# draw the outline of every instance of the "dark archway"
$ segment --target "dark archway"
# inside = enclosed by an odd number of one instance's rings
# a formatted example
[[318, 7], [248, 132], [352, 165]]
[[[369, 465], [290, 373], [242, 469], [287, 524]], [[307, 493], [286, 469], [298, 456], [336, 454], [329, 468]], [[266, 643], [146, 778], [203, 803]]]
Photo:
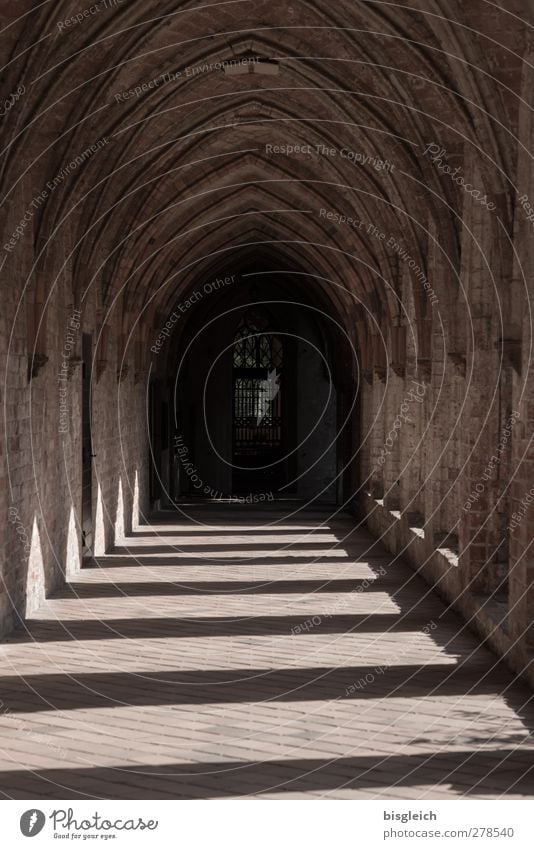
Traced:
[[[162, 504], [175, 502], [184, 496], [217, 499], [233, 496], [258, 501], [291, 498], [339, 503], [354, 489], [354, 480], [349, 479], [351, 440], [346, 436], [356, 421], [353, 383], [343, 379], [358, 369], [346, 370], [352, 354], [344, 329], [331, 304], [325, 303], [314, 279], [289, 273], [257, 271], [245, 265], [238, 273], [220, 273], [216, 278], [202, 279], [174, 306], [174, 355], [169, 358], [168, 381], [160, 391], [156, 419], [169, 404], [168, 453], [160, 451], [155, 463]], [[168, 428], [154, 428], [159, 434]]]

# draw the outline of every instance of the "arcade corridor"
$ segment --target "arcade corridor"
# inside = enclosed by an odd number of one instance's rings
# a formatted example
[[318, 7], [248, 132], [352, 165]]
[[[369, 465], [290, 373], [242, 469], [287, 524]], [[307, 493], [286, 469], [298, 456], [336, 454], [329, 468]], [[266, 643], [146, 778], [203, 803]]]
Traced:
[[11, 798], [198, 798], [534, 799], [534, 321], [534, 0], [219, 0], [52, 0], [0, 0], [0, 374], [0, 791], [9, 807]]

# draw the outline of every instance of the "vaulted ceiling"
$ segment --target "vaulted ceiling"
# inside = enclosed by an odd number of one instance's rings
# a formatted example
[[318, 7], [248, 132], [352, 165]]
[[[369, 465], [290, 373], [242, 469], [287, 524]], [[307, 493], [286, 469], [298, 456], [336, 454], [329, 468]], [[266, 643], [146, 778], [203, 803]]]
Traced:
[[[230, 264], [251, 262], [313, 273], [341, 313], [347, 309], [345, 290], [377, 313], [387, 315], [394, 310], [398, 275], [383, 241], [394, 237], [424, 268], [431, 220], [439, 222], [439, 246], [449, 258], [458, 252], [462, 193], [451, 180], [444, 179], [424, 151], [432, 143], [445, 150], [449, 163], [461, 167], [467, 148], [475, 151], [487, 197], [501, 199], [503, 219], [509, 223], [510, 209], [505, 197], [513, 186], [522, 61], [529, 3], [507, 0], [505, 9], [488, 0], [412, 0], [405, 4], [369, 0], [294, 2], [233, 0], [217, 3], [163, 1], [154, 6], [140, 0], [102, 0], [91, 6], [61, 2], [2, 4], [3, 38], [12, 48], [1, 79], [6, 96], [22, 83], [27, 91], [5, 125], [2, 189], [3, 205], [24, 185], [28, 197], [94, 144], [101, 147], [49, 194], [34, 222], [35, 251], [53, 257], [58, 244], [67, 251], [78, 293], [97, 286], [101, 305], [119, 304], [125, 315], [164, 315], [199, 276], [213, 276]], [[362, 224], [338, 224], [327, 212], [356, 218]], [[276, 152], [276, 146], [310, 146], [302, 152]]]

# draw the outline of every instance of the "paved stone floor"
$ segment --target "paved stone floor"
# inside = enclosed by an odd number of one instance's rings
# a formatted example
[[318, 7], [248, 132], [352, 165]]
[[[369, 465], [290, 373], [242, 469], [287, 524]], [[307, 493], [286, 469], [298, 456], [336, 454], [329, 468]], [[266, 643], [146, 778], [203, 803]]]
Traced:
[[307, 511], [281, 518], [280, 505], [265, 510], [249, 505], [197, 505], [190, 509], [192, 520], [166, 512], [128, 538], [124, 546], [86, 567], [71, 586], [46, 602], [31, 620], [0, 647], [0, 793], [11, 798], [216, 798], [228, 796], [286, 798], [534, 798], [533, 698], [408, 566], [394, 559], [347, 515], [330, 520], [327, 511]]

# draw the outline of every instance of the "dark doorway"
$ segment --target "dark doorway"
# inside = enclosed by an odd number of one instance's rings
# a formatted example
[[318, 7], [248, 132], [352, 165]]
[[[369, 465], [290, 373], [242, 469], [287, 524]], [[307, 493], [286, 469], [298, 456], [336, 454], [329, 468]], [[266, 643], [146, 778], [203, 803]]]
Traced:
[[[190, 303], [184, 320], [177, 323], [175, 352], [177, 373], [172, 400], [174, 457], [169, 462], [173, 499], [183, 496], [215, 499], [254, 494], [335, 502], [337, 496], [338, 400], [334, 374], [342, 374], [337, 362], [347, 362], [346, 344], [322, 307], [308, 304], [309, 287], [300, 294], [299, 285], [278, 274], [273, 279], [247, 272], [233, 287], [181, 303]], [[201, 293], [206, 289], [198, 284], [194, 292]]]
[[283, 459], [286, 452], [285, 440], [286, 426], [284, 415], [287, 407], [284, 388], [284, 347], [282, 337], [273, 332], [268, 313], [258, 307], [246, 312], [235, 334], [233, 350], [233, 458], [233, 475], [232, 488], [235, 493], [266, 491], [277, 491], [285, 482], [286, 465]]
[[82, 357], [83, 361], [82, 388], [82, 522], [82, 554], [86, 555], [92, 553], [93, 541], [92, 494], [92, 460], [93, 456], [92, 443], [91, 410], [92, 362], [92, 334], [82, 334]]

